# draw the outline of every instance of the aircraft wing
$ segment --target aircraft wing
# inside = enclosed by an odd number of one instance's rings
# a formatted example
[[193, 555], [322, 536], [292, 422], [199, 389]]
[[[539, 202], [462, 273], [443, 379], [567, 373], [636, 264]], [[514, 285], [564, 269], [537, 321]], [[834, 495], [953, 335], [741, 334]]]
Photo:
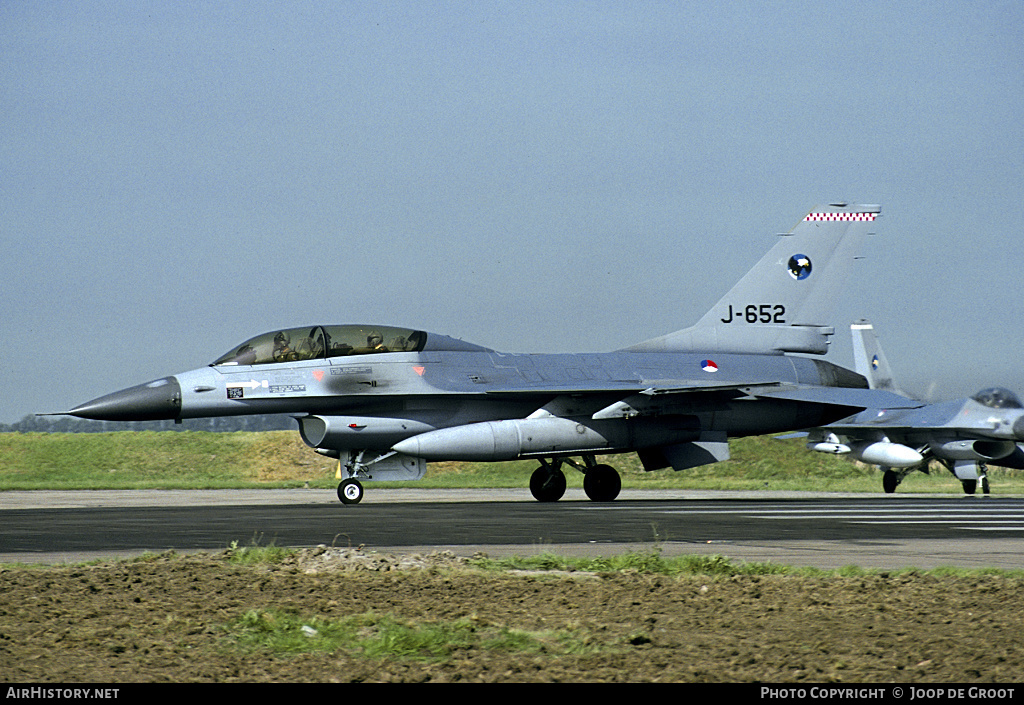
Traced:
[[760, 398], [783, 399], [803, 402], [864, 409], [914, 409], [922, 407], [924, 403], [882, 390], [835, 387], [809, 387], [805, 388], [757, 391], [751, 395]]
[[853, 412], [875, 408], [898, 409], [911, 409], [921, 407], [921, 403], [887, 391], [855, 388], [796, 386], [773, 380], [750, 382], [691, 380], [676, 379], [672, 380], [632, 380], [608, 381], [582, 380], [574, 382], [551, 384], [534, 384], [489, 390], [490, 395], [516, 397], [531, 396], [618, 398], [613, 403], [605, 405], [593, 414], [593, 419], [626, 418], [651, 414], [662, 414], [679, 403], [681, 395], [727, 395], [734, 398], [741, 397], [782, 400], [848, 408]]
[[525, 384], [521, 386], [491, 389], [487, 390], [487, 395], [508, 396], [606, 394], [624, 393], [643, 394], [650, 396], [669, 394], [710, 392], [744, 390], [753, 386], [778, 385], [777, 381], [749, 382], [738, 383], [730, 381], [718, 383], [705, 380], [622, 380], [610, 381], [581, 380], [568, 382]]
[[[562, 415], [570, 399], [590, 398], [600, 400], [600, 409], [591, 412], [594, 420], [625, 418], [666, 413], [666, 409], [677, 409], [678, 395], [727, 395], [731, 397], [748, 396], [751, 382], [737, 383], [733, 381], [711, 382], [707, 380], [676, 380], [631, 380], [609, 381], [581, 380], [576, 382], [552, 384], [529, 384], [519, 387], [490, 390], [487, 394], [504, 395], [514, 398], [542, 396], [554, 399], [540, 408], [531, 416]], [[775, 380], [756, 383], [758, 387], [779, 385]]]
[[486, 394], [497, 396], [576, 395], [598, 395], [639, 394], [648, 397], [660, 397], [685, 394], [736, 392], [740, 395], [766, 399], [775, 399], [860, 409], [914, 409], [922, 407], [924, 403], [884, 390], [841, 387], [796, 386], [773, 380], [747, 381], [743, 382], [674, 379], [670, 380], [627, 380], [607, 381], [585, 380], [551, 383], [524, 384], [520, 386], [490, 389]]
[[[875, 424], [846, 420], [821, 426], [822, 430], [839, 434], [853, 438], [872, 438], [877, 437], [879, 432], [883, 432], [894, 437], [903, 437], [909, 434], [925, 435], [932, 434], [938, 429], [932, 429], [901, 423], [885, 423]], [[950, 435], [947, 431], [946, 436]]]

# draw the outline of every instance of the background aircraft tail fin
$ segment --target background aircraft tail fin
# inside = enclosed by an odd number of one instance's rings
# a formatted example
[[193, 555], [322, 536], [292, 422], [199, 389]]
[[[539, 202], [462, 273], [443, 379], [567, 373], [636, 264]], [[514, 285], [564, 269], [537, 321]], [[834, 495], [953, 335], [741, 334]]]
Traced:
[[762, 259], [694, 326], [629, 347], [629, 351], [666, 351], [709, 350], [742, 353], [774, 353], [793, 352], [823, 354], [828, 350], [829, 338], [835, 330], [827, 325], [832, 303], [849, 276], [880, 211], [880, 206], [835, 203], [815, 208], [788, 233], [784, 234]]
[[898, 394], [902, 394], [895, 384], [892, 372], [882, 350], [871, 323], [865, 319], [860, 319], [851, 325], [851, 330], [853, 341], [853, 349], [856, 371], [867, 379], [870, 388], [890, 391]]

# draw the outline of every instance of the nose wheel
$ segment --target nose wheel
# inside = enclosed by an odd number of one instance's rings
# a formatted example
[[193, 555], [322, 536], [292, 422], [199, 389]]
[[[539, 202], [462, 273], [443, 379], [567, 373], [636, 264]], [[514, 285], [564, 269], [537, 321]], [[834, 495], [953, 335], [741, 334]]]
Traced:
[[347, 478], [339, 484], [337, 492], [339, 500], [345, 504], [356, 504], [360, 502], [363, 497], [364, 491], [360, 482], [353, 478]]

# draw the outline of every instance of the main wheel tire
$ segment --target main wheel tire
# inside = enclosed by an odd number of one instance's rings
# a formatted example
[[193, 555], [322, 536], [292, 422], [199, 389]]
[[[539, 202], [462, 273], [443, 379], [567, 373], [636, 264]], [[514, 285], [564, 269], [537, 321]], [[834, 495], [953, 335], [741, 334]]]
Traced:
[[613, 501], [618, 495], [621, 489], [621, 480], [617, 471], [609, 465], [596, 465], [587, 469], [584, 479], [584, 491], [592, 501], [603, 502]]
[[977, 480], [962, 480], [961, 483], [965, 494], [969, 495], [973, 495], [976, 493], [977, 485]]
[[542, 465], [535, 470], [530, 479], [530, 490], [535, 499], [541, 502], [556, 502], [564, 495], [566, 488], [566, 479], [561, 470], [552, 470]]
[[883, 475], [882, 483], [884, 492], [887, 493], [894, 493], [899, 483], [899, 479], [896, 473], [891, 470], [886, 470]]
[[340, 501], [345, 504], [356, 504], [360, 502], [364, 494], [363, 486], [355, 478], [347, 478], [340, 483], [337, 492]]

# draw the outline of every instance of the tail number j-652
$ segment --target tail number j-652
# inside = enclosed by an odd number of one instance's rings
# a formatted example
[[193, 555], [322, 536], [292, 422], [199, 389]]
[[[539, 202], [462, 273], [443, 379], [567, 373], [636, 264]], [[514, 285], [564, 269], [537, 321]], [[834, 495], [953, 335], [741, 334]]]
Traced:
[[748, 304], [740, 310], [734, 310], [733, 306], [729, 305], [728, 317], [720, 319], [722, 323], [785, 323], [785, 307], [780, 304]]

